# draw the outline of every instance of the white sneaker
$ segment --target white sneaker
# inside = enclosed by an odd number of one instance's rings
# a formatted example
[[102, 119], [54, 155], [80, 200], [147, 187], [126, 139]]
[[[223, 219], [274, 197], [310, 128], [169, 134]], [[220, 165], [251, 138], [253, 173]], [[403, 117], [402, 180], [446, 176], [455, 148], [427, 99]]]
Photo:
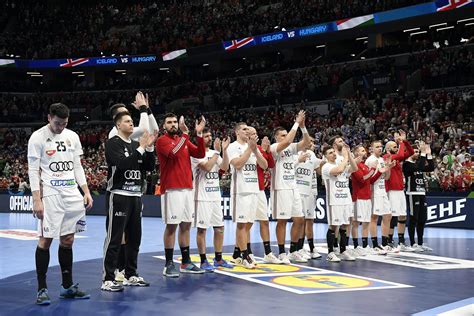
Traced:
[[146, 282], [142, 277], [136, 276], [132, 276], [128, 279], [124, 278], [123, 285], [126, 286], [133, 286], [146, 287], [150, 285], [150, 283]]
[[364, 248], [360, 247], [362, 246], [357, 246], [354, 250], [355, 255], [356, 253], [356, 257], [360, 257], [368, 255], [367, 254]]
[[311, 257], [311, 259], [320, 259], [322, 257], [320, 253], [316, 251], [315, 247], [312, 252], [309, 252], [309, 253]]
[[374, 253], [378, 255], [386, 255], [387, 253], [385, 249], [381, 246], [380, 245], [378, 246], [373, 248]]
[[125, 279], [125, 270], [119, 271], [117, 268], [115, 271], [115, 281], [118, 282], [122, 283]]
[[241, 257], [235, 258], [232, 257], [229, 261], [231, 264], [238, 266], [242, 266], [243, 264], [242, 259]]
[[415, 244], [411, 247], [414, 249], [414, 252], [419, 253], [425, 252], [424, 251], [424, 249], [422, 248], [423, 247], [417, 244]]
[[348, 261], [355, 261], [356, 259], [355, 257], [351, 255], [350, 251], [347, 251], [350, 249], [347, 249], [347, 250], [342, 253], [341, 252], [340, 258], [341, 260]]
[[288, 265], [292, 263], [290, 261], [287, 254], [286, 253], [282, 253], [280, 254], [279, 254], [278, 258], [282, 263], [283, 264], [288, 264]]
[[334, 253], [339, 256], [340, 255], [340, 251], [339, 247], [334, 247]]
[[400, 251], [403, 252], [414, 252], [414, 249], [410, 246], [408, 246], [404, 244], [400, 244]]
[[301, 255], [299, 251], [294, 251], [288, 255], [288, 260], [289, 258], [290, 262], [301, 263], [307, 263], [308, 261], [308, 259], [306, 259]]
[[307, 262], [310, 258], [311, 260], [311, 255], [308, 254], [305, 249], [301, 249], [299, 250], [298, 251], [298, 252], [302, 258], [307, 260]]
[[283, 262], [279, 259], [271, 252], [269, 254], [265, 255], [263, 259], [265, 263], [272, 264], [282, 264]]
[[249, 256], [251, 259], [254, 265], [257, 266], [257, 262], [256, 261], [253, 253], [251, 254], [249, 254]]
[[387, 254], [388, 253], [398, 253], [401, 251], [397, 248], [399, 247], [395, 247], [395, 248], [389, 245], [385, 246], [383, 246], [383, 247]]
[[368, 255], [375, 255], [377, 254], [374, 249], [369, 246], [365, 247], [367, 248], [363, 248], [363, 249], [367, 256]]
[[256, 267], [256, 266], [251, 258], [247, 258], [242, 260], [242, 265], [244, 268], [251, 269], [255, 269]]
[[424, 244], [420, 246], [422, 247], [420, 248], [422, 248], [424, 252], [432, 252], [433, 250], [433, 249], [425, 244]]
[[347, 253], [351, 256], [355, 258], [358, 256], [355, 250], [355, 249], [350, 248], [346, 248], [345, 253]]
[[102, 283], [101, 290], [105, 291], [116, 292], [122, 291], [124, 290], [123, 285], [115, 281], [105, 281]]
[[335, 252], [330, 252], [327, 257], [326, 260], [330, 262], [339, 262], [342, 260], [340, 259], [336, 256]]

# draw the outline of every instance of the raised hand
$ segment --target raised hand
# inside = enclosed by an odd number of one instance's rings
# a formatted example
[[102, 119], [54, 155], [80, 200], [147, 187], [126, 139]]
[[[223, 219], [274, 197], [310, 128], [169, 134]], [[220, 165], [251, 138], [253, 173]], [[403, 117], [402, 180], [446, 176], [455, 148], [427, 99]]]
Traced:
[[223, 151], [226, 151], [230, 144], [230, 137], [226, 137], [222, 143], [222, 147]]
[[298, 161], [302, 163], [303, 163], [310, 157], [309, 153], [305, 152], [301, 152], [301, 153], [298, 158]]
[[201, 115], [200, 121], [196, 120], [195, 126], [195, 130], [197, 134], [203, 133], [202, 132], [206, 124], [206, 120], [203, 115], [202, 117]]
[[298, 123], [300, 128], [304, 127], [305, 125], [305, 112], [304, 110], [300, 110], [295, 119], [295, 122]]
[[399, 130], [399, 135], [400, 141], [406, 141], [406, 132], [402, 130]]
[[184, 133], [187, 134], [189, 133], [189, 129], [185, 123], [185, 120], [183, 116], [181, 116], [179, 120], [179, 121], [178, 125], [180, 130]]
[[270, 147], [270, 141], [268, 137], [266, 136], [264, 136], [261, 142], [261, 146], [262, 148], [265, 152], [269, 152], [268, 151]]
[[257, 149], [257, 139], [258, 139], [256, 135], [253, 135], [248, 138], [248, 144], [251, 150], [254, 151]]
[[135, 101], [131, 104], [138, 110], [141, 106], [145, 105], [148, 109], [148, 103], [147, 96], [146, 98], [140, 90], [136, 95], [135, 97]]
[[216, 138], [214, 141], [214, 150], [218, 152], [221, 152], [222, 147], [221, 146], [221, 142], [220, 138]]

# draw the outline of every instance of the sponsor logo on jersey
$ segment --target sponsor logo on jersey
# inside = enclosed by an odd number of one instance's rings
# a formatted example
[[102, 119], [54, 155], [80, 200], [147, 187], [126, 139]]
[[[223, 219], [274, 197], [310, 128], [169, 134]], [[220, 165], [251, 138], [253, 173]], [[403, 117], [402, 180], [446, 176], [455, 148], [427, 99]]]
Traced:
[[207, 192], [219, 192], [220, 190], [220, 188], [218, 187], [206, 187], [205, 190]]
[[58, 162], [54, 162], [50, 163], [49, 168], [52, 172], [59, 172], [72, 171], [74, 168], [74, 163], [71, 161], [56, 161]]
[[69, 147], [71, 147], [71, 141], [68, 139], [66, 139], [66, 145]]
[[76, 182], [75, 179], [67, 179], [65, 180], [50, 180], [50, 184], [55, 187], [76, 186]]
[[256, 171], [256, 165], [254, 164], [245, 164], [243, 168], [243, 171]]
[[114, 213], [114, 216], [119, 217], [126, 217], [126, 213], [125, 212], [117, 211]]
[[49, 156], [53, 156], [56, 152], [56, 150], [46, 150], [46, 154]]

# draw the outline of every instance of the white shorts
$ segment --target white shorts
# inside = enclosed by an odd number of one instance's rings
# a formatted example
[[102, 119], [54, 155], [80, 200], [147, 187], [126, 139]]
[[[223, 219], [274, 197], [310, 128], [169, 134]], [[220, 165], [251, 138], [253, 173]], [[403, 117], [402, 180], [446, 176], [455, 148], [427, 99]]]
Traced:
[[271, 196], [272, 215], [273, 219], [289, 219], [293, 217], [303, 217], [304, 215], [302, 210], [301, 197], [297, 189], [291, 189], [287, 190], [273, 190]]
[[266, 195], [264, 190], [262, 190], [258, 193], [258, 197], [256, 215], [255, 220], [260, 221], [267, 221], [269, 220], [268, 211], [268, 203]]
[[368, 200], [356, 200], [356, 202], [354, 202], [354, 215], [353, 219], [357, 221], [358, 222], [366, 223], [370, 223], [371, 221], [372, 207], [372, 203], [370, 199], [366, 199]]
[[194, 208], [194, 197], [192, 189], [174, 189], [168, 190], [161, 196], [161, 202], [162, 218], [165, 224], [179, 224], [182, 222], [187, 222], [192, 223], [195, 215]]
[[231, 196], [230, 206], [231, 206], [233, 222], [240, 223], [253, 223], [255, 220], [258, 201], [258, 193], [247, 193], [245, 194], [235, 194]]
[[195, 201], [195, 216], [193, 226], [199, 228], [206, 229], [210, 227], [219, 227], [224, 226], [224, 221], [222, 207], [220, 201]]
[[312, 194], [313, 195], [301, 195], [302, 208], [304, 215], [305, 219], [315, 219], [316, 217], [316, 204], [317, 196]]
[[390, 199], [390, 205], [392, 216], [406, 216], [407, 214], [406, 196], [403, 190], [390, 190], [392, 191], [388, 191], [389, 201]]
[[82, 195], [69, 196], [54, 195], [43, 197], [42, 199], [44, 207], [44, 215], [43, 219], [38, 221], [38, 236], [46, 238], [55, 238], [74, 233], [78, 233], [86, 230], [85, 213], [84, 201]]
[[329, 225], [337, 226], [349, 224], [350, 223], [349, 219], [351, 215], [353, 209], [352, 204], [348, 205], [334, 205], [332, 206], [328, 205], [327, 210], [328, 208], [327, 216]]
[[390, 202], [387, 196], [373, 196], [372, 201], [372, 214], [380, 216], [384, 215], [391, 214]]

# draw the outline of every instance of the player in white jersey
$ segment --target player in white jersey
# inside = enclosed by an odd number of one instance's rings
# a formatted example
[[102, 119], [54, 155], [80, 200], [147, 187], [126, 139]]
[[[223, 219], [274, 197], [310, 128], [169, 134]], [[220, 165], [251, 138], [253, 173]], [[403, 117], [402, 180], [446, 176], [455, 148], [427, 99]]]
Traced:
[[[317, 186], [317, 174], [320, 173], [322, 160], [316, 157], [313, 151], [315, 146], [314, 143], [314, 138], [310, 137], [310, 142], [309, 146], [298, 152], [295, 174], [296, 178], [297, 187], [301, 197], [302, 204], [305, 221], [305, 227], [302, 231], [301, 238], [299, 239], [298, 250], [303, 256], [309, 259], [316, 259], [321, 258], [321, 255], [316, 251], [314, 247], [313, 230], [314, 220], [316, 216]], [[308, 241], [310, 250], [308, 253], [303, 247], [305, 234]]]
[[[325, 183], [328, 224], [327, 238], [328, 252], [327, 260], [331, 262], [340, 262], [341, 260], [352, 261], [356, 259], [346, 251], [346, 242], [347, 244], [346, 232], [352, 216], [352, 201], [349, 186], [349, 176], [358, 169], [356, 161], [352, 158], [349, 148], [346, 144], [342, 150], [343, 159], [340, 163], [336, 163], [336, 153], [334, 148], [328, 146], [323, 149], [323, 154], [327, 161], [322, 168], [322, 178]], [[340, 244], [340, 258], [334, 253], [334, 244], [335, 232], [339, 226]]]
[[[305, 111], [300, 111], [297, 115], [292, 129], [288, 132], [282, 127], [277, 128], [274, 133], [275, 143], [271, 145], [270, 150], [275, 161], [275, 166], [272, 170], [271, 197], [272, 217], [277, 220], [276, 232], [279, 249], [279, 258], [283, 263], [288, 264], [292, 261], [295, 262], [308, 262], [297, 250], [297, 245], [304, 227], [304, 216], [302, 208], [300, 195], [297, 188], [294, 167], [296, 162], [294, 156], [301, 150], [307, 147], [310, 143], [310, 138], [305, 126]], [[284, 248], [287, 222], [291, 218], [293, 221], [290, 234], [291, 238], [290, 251], [288, 256]], [[292, 143], [299, 127], [303, 134], [303, 139], [297, 143]]]
[[[218, 137], [214, 142], [214, 150], [210, 149], [213, 142], [212, 134], [209, 128], [204, 128], [203, 133], [203, 137], [206, 150], [206, 154], [204, 158], [198, 159], [191, 156], [191, 165], [193, 173], [193, 180], [195, 208], [194, 226], [198, 228], [196, 237], [199, 254], [201, 258], [201, 263], [200, 268], [208, 272], [213, 272], [215, 267], [220, 267], [233, 268], [222, 257], [222, 251], [224, 232], [224, 222], [221, 204], [221, 193], [219, 181], [219, 170], [227, 171], [229, 167], [229, 160], [227, 154], [227, 149], [231, 140], [227, 137], [222, 143]], [[213, 238], [215, 254], [213, 265], [208, 262], [206, 255], [206, 232], [208, 227], [213, 227], [214, 233], [214, 238]], [[222, 158], [220, 155], [222, 149]]]
[[[386, 254], [387, 250], [393, 250], [388, 248], [388, 236], [390, 227], [391, 213], [390, 204], [384, 182], [390, 178], [390, 169], [394, 164], [390, 161], [385, 161], [382, 155], [382, 141], [372, 141], [371, 148], [372, 155], [364, 162], [368, 167], [377, 170], [385, 169], [384, 173], [377, 181], [372, 184], [372, 213], [371, 222], [369, 226], [373, 246], [373, 250], [378, 254]], [[379, 216], [382, 216], [381, 230], [382, 234], [382, 246], [378, 245], [377, 232], [377, 223]]]
[[[133, 133], [131, 137], [132, 140], [138, 141], [144, 132], [147, 131], [151, 134], [159, 130], [159, 128], [155, 118], [149, 106], [149, 101], [148, 94], [144, 95], [140, 90], [135, 97], [135, 101], [131, 103], [136, 109], [140, 111], [140, 116], [139, 125], [135, 127]], [[113, 105], [110, 109], [112, 119], [119, 113], [124, 111], [128, 111], [125, 104], [121, 103], [118, 103]], [[108, 135], [108, 139], [110, 139], [118, 134], [118, 129], [114, 126], [110, 131]]]
[[[58, 255], [62, 276], [62, 286], [60, 290], [60, 298], [90, 299], [90, 295], [82, 291], [72, 281], [72, 268], [73, 262], [72, 247], [75, 233], [85, 230], [85, 204], [87, 209], [92, 207], [93, 201], [87, 185], [85, 174], [81, 164], [81, 156], [83, 152], [79, 137], [76, 133], [66, 128], [68, 122], [69, 110], [64, 104], [56, 103], [50, 106], [48, 118], [49, 124], [34, 132], [31, 136], [28, 143], [28, 170], [33, 198], [33, 215], [38, 218], [38, 230], [39, 240], [35, 256], [38, 285], [37, 305], [50, 305], [50, 300], [47, 289], [46, 278], [50, 257], [49, 249], [54, 238], [59, 238], [60, 242]], [[79, 191], [78, 184], [84, 193], [83, 197]]]
[[[136, 94], [134, 102], [131, 103], [136, 109], [140, 111], [140, 115], [139, 126], [134, 127], [131, 137], [132, 140], [138, 141], [145, 131], [148, 131], [151, 136], [154, 132], [159, 130], [156, 120], [150, 109], [148, 94], [145, 95], [140, 91]], [[126, 237], [124, 234], [121, 246], [119, 250], [118, 261], [118, 268], [115, 272], [115, 281], [119, 282], [123, 282], [125, 278], [126, 250]], [[125, 104], [121, 103], [116, 103], [109, 109], [113, 120], [119, 112], [128, 112]], [[107, 138], [110, 139], [118, 134], [117, 126], [114, 126], [110, 131]], [[107, 190], [106, 196], [106, 200], [109, 200], [110, 192]], [[106, 225], [107, 229], [109, 219], [107, 214]], [[146, 191], [146, 182], [144, 182], [144, 191]]]
[[[249, 255], [247, 248], [248, 238], [248, 223], [253, 223], [256, 216], [259, 188], [258, 183], [257, 164], [265, 170], [268, 166], [267, 162], [258, 149], [257, 145], [258, 137], [254, 136], [249, 137], [248, 132], [248, 128], [245, 123], [241, 122], [236, 124], [234, 128], [237, 140], [230, 144], [227, 150], [231, 168], [232, 179], [231, 182], [231, 208], [233, 221], [237, 223], [236, 236], [236, 250], [230, 263], [246, 267], [251, 269], [255, 268], [255, 264]], [[240, 257], [238, 252], [242, 252]]]

